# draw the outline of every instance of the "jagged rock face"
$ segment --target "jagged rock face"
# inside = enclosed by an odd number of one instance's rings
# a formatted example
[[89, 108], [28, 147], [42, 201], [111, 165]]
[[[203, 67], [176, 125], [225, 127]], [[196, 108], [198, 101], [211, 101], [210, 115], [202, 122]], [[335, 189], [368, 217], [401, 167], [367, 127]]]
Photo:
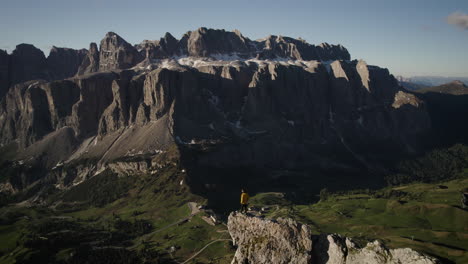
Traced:
[[312, 263], [326, 264], [358, 264], [362, 263], [377, 264], [397, 264], [401, 263], [416, 264], [425, 264], [440, 263], [437, 259], [421, 254], [409, 248], [388, 249], [378, 241], [370, 242], [364, 247], [360, 248], [356, 246], [352, 239], [335, 234], [320, 234], [322, 235], [312, 237], [314, 246], [313, 253], [313, 259]]
[[325, 61], [336, 60], [337, 58], [343, 60], [348, 60], [352, 59], [348, 51], [344, 46], [340, 45], [332, 45], [327, 43], [323, 43], [317, 46], [316, 45], [316, 49], [317, 55], [318, 55], [320, 60]]
[[85, 56], [85, 51], [53, 47], [47, 60], [40, 50], [29, 44], [19, 44], [12, 55], [4, 54], [1, 61], [2, 66], [10, 63], [8, 86], [21, 82], [36, 79], [50, 80], [67, 78], [76, 74], [81, 75], [101, 71], [132, 68], [144, 59], [165, 59], [177, 56], [212, 57], [229, 56], [235, 55], [244, 58], [255, 58], [266, 59], [285, 58], [299, 60], [320, 60], [324, 61], [341, 59], [346, 60], [350, 59], [348, 51], [340, 45], [322, 44], [318, 46], [308, 44], [304, 41], [286, 37], [271, 36], [261, 41], [252, 41], [237, 31], [232, 32], [205, 28], [200, 28], [194, 31], [187, 32], [180, 41], [168, 33], [158, 41], [146, 41], [134, 47], [128, 43], [123, 38], [110, 31], [101, 42], [99, 52], [96, 43], [91, 43], [89, 50]]
[[10, 56], [6, 52], [0, 51], [0, 99], [4, 96], [11, 86], [23, 82], [37, 79], [48, 80], [64, 79], [73, 76], [82, 62], [85, 55], [85, 50], [77, 50], [65, 48], [61, 48], [53, 47], [50, 52], [49, 57], [45, 57], [42, 51], [29, 44], [19, 44]]
[[126, 69], [131, 67], [137, 64], [143, 59], [138, 51], [131, 45], [118, 35], [112, 32], [108, 32], [100, 44], [99, 67], [99, 71], [104, 71], [118, 69]]
[[249, 52], [250, 48], [250, 41], [242, 36], [239, 31], [231, 32], [227, 32], [223, 30], [216, 30], [203, 28], [199, 28], [198, 30], [191, 32], [187, 41], [187, 51], [190, 56], [201, 57], [206, 57], [210, 55], [221, 54], [226, 54], [239, 53], [244, 54]]
[[318, 46], [312, 45], [303, 40], [299, 40], [287, 37], [277, 36], [270, 36], [263, 40], [262, 40], [255, 44], [257, 51], [260, 47], [260, 52], [258, 53], [257, 58], [265, 59], [272, 58], [287, 58], [299, 60], [318, 60], [322, 61], [339, 60], [350, 60], [350, 55], [344, 47], [340, 45], [331, 45], [327, 43], [323, 43]]
[[148, 59], [166, 59], [175, 56], [208, 57], [208, 58], [221, 59], [228, 57], [247, 59], [247, 58], [268, 59], [316, 60], [322, 61], [337, 60], [350, 60], [350, 54], [343, 46], [324, 43], [318, 46], [312, 45], [302, 40], [279, 36], [270, 36], [262, 40], [253, 41], [245, 37], [237, 30], [233, 32], [223, 30], [209, 29], [203, 27], [193, 31], [189, 31], [178, 41], [171, 35], [166, 32], [166, 36], [158, 41], [145, 41], [135, 46]]
[[8, 86], [2, 89], [4, 95], [10, 86], [22, 82], [36, 79], [55, 80], [102, 71], [127, 69], [136, 66], [145, 58], [144, 63], [139, 65], [145, 67], [153, 60], [169, 59], [176, 57], [201, 57], [214, 59], [239, 58], [310, 60], [326, 61], [331, 60], [349, 60], [350, 56], [347, 50], [340, 45], [321, 44], [317, 46], [309, 44], [304, 41], [286, 37], [271, 36], [264, 40], [253, 41], [245, 37], [238, 31], [231, 32], [223, 30], [200, 28], [194, 31], [188, 31], [179, 41], [168, 33], [158, 41], [146, 41], [133, 47], [117, 34], [110, 32], [101, 40], [99, 50], [95, 43], [91, 43], [88, 51], [53, 47], [47, 60], [42, 51], [29, 44], [20, 44], [11, 55], [6, 54], [0, 55], [0, 72], [9, 77], [7, 81], [0, 82], [1, 86]]
[[272, 264], [287, 263], [293, 263], [302, 264], [311, 263], [313, 246], [311, 238], [312, 234], [308, 226], [300, 224], [289, 219], [280, 219], [273, 221], [250, 217], [240, 214], [232, 213], [228, 219], [228, 229], [234, 244], [238, 247], [231, 264], [256, 263], [268, 263]]
[[80, 99], [72, 108], [72, 118], [75, 122], [73, 127], [74, 127], [77, 134], [82, 137], [94, 135], [96, 134], [98, 130], [99, 120], [106, 109], [112, 101], [112, 82], [119, 76], [111, 73], [98, 73], [100, 74], [95, 74], [87, 78], [78, 78], [73, 81], [80, 87]]
[[50, 115], [48, 112], [48, 106], [45, 91], [39, 88], [39, 86], [42, 82], [30, 81], [13, 86], [7, 94], [5, 99], [1, 103], [0, 131], [2, 132], [2, 142], [10, 142], [16, 139], [19, 139], [23, 145], [28, 145], [35, 141], [36, 138], [41, 138], [51, 131], [50, 120]]
[[288, 219], [266, 220], [258, 217], [252, 217], [233, 212], [228, 216], [228, 230], [237, 249], [231, 264], [244, 263], [259, 264], [263, 263], [274, 264], [298, 263], [335, 264], [358, 264], [362, 263], [375, 264], [398, 264], [402, 263], [415, 264], [425, 264], [440, 263], [436, 259], [421, 254], [408, 248], [388, 249], [377, 241], [369, 243], [363, 248], [358, 248], [352, 240], [335, 234], [312, 235], [309, 227]]
[[[123, 71], [119, 73], [97, 73], [62, 81], [17, 85], [9, 92], [0, 109], [0, 130], [4, 132], [0, 142], [6, 143], [18, 139], [28, 145], [40, 139], [46, 134], [65, 126], [73, 128], [77, 137], [82, 138], [97, 135], [101, 137], [132, 125], [141, 126], [170, 117], [171, 124], [161, 124], [161, 129], [169, 131], [181, 142], [216, 140], [223, 138], [231, 138], [247, 142], [253, 140], [247, 148], [232, 146], [206, 155], [201, 161], [219, 166], [250, 165], [270, 165], [299, 167], [306, 166], [310, 162], [301, 158], [313, 152], [313, 148], [304, 148], [304, 142], [313, 145], [327, 145], [345, 144], [348, 149], [361, 151], [362, 145], [380, 141], [395, 142], [404, 146], [400, 151], [408, 151], [413, 147], [410, 138], [426, 131], [430, 125], [423, 103], [413, 96], [400, 91], [397, 84], [387, 70], [369, 66], [362, 62], [334, 62], [330, 65], [313, 61], [305, 64], [292, 65], [277, 62], [259, 63], [244, 62], [236, 64], [212, 65], [189, 67], [175, 63], [149, 71]], [[241, 159], [232, 159], [234, 150]], [[27, 98], [31, 101], [31, 107], [23, 101]], [[44, 127], [33, 127], [40, 122]], [[279, 136], [285, 140], [277, 142]]]
[[49, 76], [47, 72], [47, 63], [46, 58], [44, 54], [41, 50], [36, 48], [32, 45], [28, 44], [21, 44], [16, 46], [16, 49], [12, 52], [10, 60], [11, 60], [10, 77], [10, 85], [16, 84], [25, 81], [36, 79], [48, 79]]
[[10, 60], [9, 56], [7, 52], [3, 50], [0, 50], [0, 98], [2, 98], [7, 91], [9, 86], [9, 76]]
[[112, 100], [111, 85], [114, 75], [102, 73], [83, 79], [78, 78], [70, 81], [66, 80], [53, 82], [37, 81], [31, 81], [15, 85], [10, 89], [5, 98], [0, 104], [0, 130], [2, 134], [1, 142], [10, 142], [17, 139], [23, 147], [30, 145], [49, 133], [66, 126], [72, 127], [79, 138], [91, 134], [96, 134], [97, 130], [99, 117]]
[[147, 40], [135, 46], [139, 50], [141, 55], [148, 59], [161, 59], [168, 58], [172, 56], [181, 55], [181, 50], [179, 50], [179, 41], [175, 38], [169, 33], [167, 32], [164, 37], [157, 41], [149, 41]]
[[85, 49], [78, 50], [66, 48], [59, 48], [54, 46], [51, 50], [49, 55], [47, 59], [48, 68], [52, 74], [51, 79], [57, 80], [60, 79], [64, 79], [75, 75], [78, 69], [87, 53]]
[[98, 48], [96, 43], [90, 43], [90, 46], [88, 51], [77, 71], [76, 75], [82, 75], [92, 73], [99, 71], [99, 53]]

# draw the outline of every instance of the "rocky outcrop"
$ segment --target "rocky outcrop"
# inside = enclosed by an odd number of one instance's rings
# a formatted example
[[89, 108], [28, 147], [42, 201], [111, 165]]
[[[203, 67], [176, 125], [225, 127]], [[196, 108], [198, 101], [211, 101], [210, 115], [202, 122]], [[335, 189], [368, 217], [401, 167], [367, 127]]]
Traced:
[[105, 71], [117, 69], [126, 69], [131, 67], [137, 64], [143, 59], [140, 53], [135, 48], [114, 32], [108, 32], [105, 37], [101, 40], [99, 50], [99, 71]]
[[289, 219], [268, 220], [264, 220], [254, 217], [250, 217], [240, 214], [233, 213], [229, 216], [228, 223], [228, 229], [234, 244], [237, 248], [232, 264], [254, 263], [269, 263], [273, 264], [286, 263], [295, 263], [300, 264], [311, 263], [313, 246], [311, 238], [312, 234], [308, 226], [297, 223]]
[[436, 259], [421, 254], [409, 248], [389, 249], [377, 241], [371, 242], [362, 248], [357, 247], [352, 239], [333, 234], [312, 235], [308, 225], [303, 225], [290, 219], [269, 220], [237, 213], [231, 213], [228, 219], [228, 230], [237, 249], [231, 264], [244, 263], [259, 264], [263, 263], [274, 264], [290, 263], [303, 264], [309, 263], [326, 264], [356, 264], [360, 263], [377, 264], [427, 264], [440, 263]]
[[312, 237], [314, 246], [313, 253], [313, 263], [326, 264], [358, 264], [362, 263], [377, 264], [398, 264], [402, 263], [409, 264], [427, 264], [440, 263], [437, 259], [417, 252], [409, 248], [387, 249], [382, 243], [377, 240], [372, 242], [367, 243], [365, 247], [361, 248], [357, 247], [351, 238], [345, 237], [335, 234], [323, 234]]
[[54, 80], [64, 79], [73, 76], [77, 73], [78, 69], [87, 53], [85, 49], [78, 50], [67, 48], [61, 48], [53, 46], [47, 59], [48, 70], [49, 70], [51, 75], [50, 78]]

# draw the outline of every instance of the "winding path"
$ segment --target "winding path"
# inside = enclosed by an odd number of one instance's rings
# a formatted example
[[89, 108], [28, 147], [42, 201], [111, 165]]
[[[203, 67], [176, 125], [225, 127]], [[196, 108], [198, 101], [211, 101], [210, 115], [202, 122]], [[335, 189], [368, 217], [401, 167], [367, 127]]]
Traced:
[[[189, 220], [192, 217], [200, 212], [195, 202], [189, 202], [187, 204], [191, 212], [189, 217], [184, 218], [179, 220], [159, 229], [152, 232], [141, 237], [141, 239], [143, 239], [149, 236], [167, 229], [173, 226]], [[178, 262], [179, 264], [183, 264], [187, 263], [191, 260], [198, 256], [200, 254], [207, 248], [211, 245], [217, 242], [224, 241], [231, 241], [231, 239], [224, 239], [220, 238], [212, 241], [207, 244], [202, 248], [191, 256], [191, 257], [186, 260], [182, 262]]]
[[179, 262], [180, 264], [184, 264], [188, 262], [197, 256], [201, 253], [209, 246], [215, 243], [215, 242], [224, 241], [231, 241], [231, 239], [217, 239], [212, 241], [206, 245], [201, 249], [189, 258], [183, 262]]

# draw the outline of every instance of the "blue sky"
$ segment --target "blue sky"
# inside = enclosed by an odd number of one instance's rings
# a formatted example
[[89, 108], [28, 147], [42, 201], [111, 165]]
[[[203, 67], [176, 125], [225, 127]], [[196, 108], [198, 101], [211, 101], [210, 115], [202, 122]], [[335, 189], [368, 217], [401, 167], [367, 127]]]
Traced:
[[237, 29], [252, 40], [272, 34], [296, 37], [301, 37], [314, 44], [325, 42], [344, 45], [350, 52], [353, 59], [365, 59], [368, 63], [391, 69], [391, 73], [404, 76], [423, 75], [455, 76], [468, 77], [468, 26], [448, 24], [447, 17], [457, 11], [463, 21], [463, 14], [468, 14], [468, 0], [381, 0], [336, 0], [328, 1], [298, 0], [278, 1], [248, 0], [225, 1], [199, 0], [195, 1], [167, 0], [125, 0], [84, 0], [80, 1], [58, 0], [2, 0], [0, 11], [0, 49], [12, 50], [18, 43], [31, 43], [48, 53], [48, 49], [53, 45], [63, 47], [88, 48], [90, 42], [99, 42], [108, 31], [114, 31], [133, 44], [138, 43], [145, 39], [159, 39], [166, 32], [170, 32], [177, 38], [187, 31], [203, 26], [212, 28]]

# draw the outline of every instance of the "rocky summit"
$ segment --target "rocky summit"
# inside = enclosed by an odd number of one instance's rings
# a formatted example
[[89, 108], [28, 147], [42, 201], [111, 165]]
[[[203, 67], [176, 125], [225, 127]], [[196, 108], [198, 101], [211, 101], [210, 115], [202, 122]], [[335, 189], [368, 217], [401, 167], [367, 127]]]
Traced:
[[245, 263], [258, 264], [285, 264], [289, 263], [302, 264], [312, 263], [321, 264], [360, 264], [364, 263], [371, 264], [431, 264], [440, 263], [437, 259], [421, 254], [409, 248], [388, 249], [379, 241], [370, 242], [362, 248], [358, 247], [352, 239], [335, 234], [328, 234], [312, 235], [309, 227], [293, 220], [280, 218], [275, 220], [269, 220], [238, 213], [231, 213], [228, 219], [228, 228], [233, 241], [237, 248], [232, 264], [241, 264]]

